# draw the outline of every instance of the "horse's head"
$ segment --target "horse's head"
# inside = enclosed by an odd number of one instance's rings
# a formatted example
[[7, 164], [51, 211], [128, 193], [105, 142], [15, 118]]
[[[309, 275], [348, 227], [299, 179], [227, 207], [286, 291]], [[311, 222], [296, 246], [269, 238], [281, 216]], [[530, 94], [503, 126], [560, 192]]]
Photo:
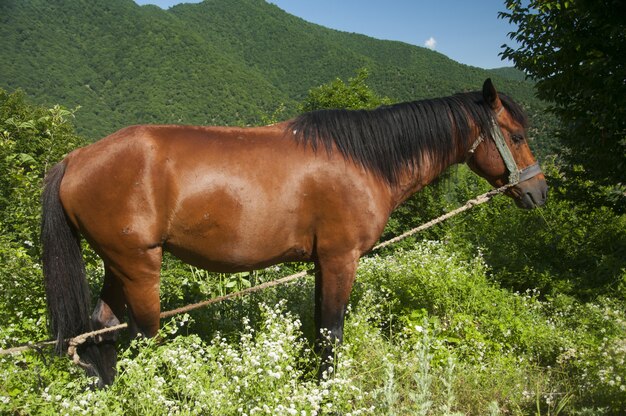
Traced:
[[[529, 147], [527, 140], [527, 134], [524, 117], [516, 106], [501, 100], [492, 82], [489, 78], [483, 85], [483, 99], [494, 112], [493, 122], [489, 129], [489, 135], [483, 134], [474, 142], [469, 151], [467, 162], [471, 169], [484, 178], [492, 185], [498, 187], [511, 183], [517, 184], [506, 190], [506, 194], [514, 199], [519, 207], [529, 209], [541, 206], [546, 202], [548, 188], [545, 179]], [[494, 140], [484, 139], [489, 136]]]

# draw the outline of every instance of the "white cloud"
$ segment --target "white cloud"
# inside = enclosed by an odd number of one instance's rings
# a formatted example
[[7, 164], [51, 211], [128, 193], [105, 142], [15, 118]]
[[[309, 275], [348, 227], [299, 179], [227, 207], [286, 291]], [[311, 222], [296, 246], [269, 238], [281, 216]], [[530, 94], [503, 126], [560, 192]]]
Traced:
[[429, 39], [424, 42], [424, 46], [429, 49], [434, 50], [435, 50], [437, 43], [437, 42], [434, 37], [430, 37]]

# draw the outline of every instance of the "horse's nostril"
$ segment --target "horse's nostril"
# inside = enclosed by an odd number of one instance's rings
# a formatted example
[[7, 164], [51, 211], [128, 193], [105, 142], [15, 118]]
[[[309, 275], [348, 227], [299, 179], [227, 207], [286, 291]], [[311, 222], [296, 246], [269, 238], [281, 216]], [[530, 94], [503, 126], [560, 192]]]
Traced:
[[538, 207], [542, 205], [544, 200], [541, 195], [540, 193], [526, 192], [524, 198], [527, 202], [527, 207], [532, 208]]
[[533, 203], [535, 207], [540, 207], [544, 205], [547, 199], [547, 193], [545, 190], [541, 190], [543, 191], [534, 194], [530, 192], [528, 193], [527, 194]]

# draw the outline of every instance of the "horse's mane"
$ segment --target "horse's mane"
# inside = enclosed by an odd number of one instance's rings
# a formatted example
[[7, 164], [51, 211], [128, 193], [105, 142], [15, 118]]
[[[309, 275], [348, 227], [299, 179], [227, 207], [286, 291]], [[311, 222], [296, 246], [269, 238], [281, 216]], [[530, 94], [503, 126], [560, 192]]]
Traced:
[[[416, 167], [415, 163], [427, 155], [443, 169], [451, 164], [460, 146], [465, 149], [469, 149], [471, 128], [474, 123], [484, 136], [491, 138], [491, 124], [494, 114], [490, 107], [485, 103], [480, 92], [469, 92], [443, 98], [431, 99], [385, 106], [372, 110], [320, 110], [302, 114], [289, 123], [288, 128], [298, 142], [310, 146], [316, 151], [323, 147], [329, 154], [336, 148], [345, 157], [375, 172], [391, 184], [396, 183], [402, 170]], [[521, 107], [504, 94], [500, 94], [500, 100], [516, 121], [526, 127], [527, 121], [525, 114]]]

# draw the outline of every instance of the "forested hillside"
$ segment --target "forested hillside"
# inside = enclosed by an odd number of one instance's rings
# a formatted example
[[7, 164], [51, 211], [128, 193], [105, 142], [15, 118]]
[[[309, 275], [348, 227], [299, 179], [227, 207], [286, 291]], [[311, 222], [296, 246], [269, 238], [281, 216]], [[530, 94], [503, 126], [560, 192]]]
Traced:
[[412, 100], [477, 89], [487, 76], [492, 76], [501, 90], [509, 92], [519, 101], [536, 105], [531, 84], [507, 73], [487, 71], [459, 64], [436, 52], [399, 42], [377, 40], [366, 36], [335, 31], [301, 20], [262, 0], [206, 0], [199, 4], [182, 4], [165, 11], [155, 6], [138, 6], [131, 0], [3, 0], [0, 6], [0, 87], [10, 91], [21, 88], [38, 103], [58, 103], [70, 108], [82, 106], [76, 114], [77, 131], [94, 140], [125, 125], [143, 123], [253, 124], [285, 103], [283, 119], [296, 113], [295, 104], [303, 99], [309, 89], [340, 77], [345, 79], [364, 67], [369, 68], [371, 88], [394, 101]]

